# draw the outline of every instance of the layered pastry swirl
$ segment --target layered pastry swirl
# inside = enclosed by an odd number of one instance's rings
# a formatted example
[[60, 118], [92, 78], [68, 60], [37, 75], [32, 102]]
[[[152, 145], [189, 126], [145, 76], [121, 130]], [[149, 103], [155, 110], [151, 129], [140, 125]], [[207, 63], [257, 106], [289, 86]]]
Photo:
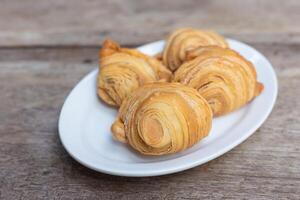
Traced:
[[103, 42], [103, 46], [99, 54], [100, 59], [99, 68], [100, 68], [97, 80], [97, 92], [99, 97], [104, 101], [110, 105], [115, 106], [120, 106], [125, 97], [140, 86], [149, 83], [159, 81], [167, 81], [171, 78], [172, 74], [161, 62], [154, 58], [146, 55], [136, 50], [132, 49], [122, 48], [115, 42], [111, 40], [107, 40]]
[[205, 47], [199, 47], [188, 52], [186, 58], [186, 62], [179, 67], [174, 76], [174, 81], [187, 85], [196, 89], [208, 102], [213, 110], [214, 116], [218, 116], [226, 114], [242, 106], [259, 94], [263, 89], [263, 85], [257, 81], [256, 71], [251, 62], [248, 61], [236, 52], [230, 49], [216, 46], [209, 46]]
[[112, 126], [112, 131], [115, 138], [120, 141], [127, 143], [142, 154], [151, 155], [160, 155], [178, 152], [190, 147], [206, 136], [207, 136], [211, 128], [212, 120], [212, 112], [210, 107], [206, 100], [194, 89], [178, 83], [151, 83], [143, 86], [139, 88], [125, 99], [120, 108], [117, 119]]
[[210, 31], [204, 31], [196, 29], [190, 28], [183, 28], [177, 30], [170, 34], [166, 41], [166, 44], [164, 48], [162, 57], [164, 65], [166, 65], [171, 71], [175, 71], [185, 60], [187, 51], [194, 49], [198, 47], [205, 46], [214, 45], [222, 47], [227, 47], [228, 45], [225, 39], [221, 36], [214, 32]]

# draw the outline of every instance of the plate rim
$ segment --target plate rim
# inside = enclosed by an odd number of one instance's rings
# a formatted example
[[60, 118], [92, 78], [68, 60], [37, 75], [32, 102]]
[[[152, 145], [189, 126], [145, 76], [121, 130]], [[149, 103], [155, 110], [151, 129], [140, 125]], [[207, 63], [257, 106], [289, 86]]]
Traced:
[[[232, 142], [217, 150], [212, 154], [202, 159], [197, 160], [193, 162], [184, 163], [175, 167], [164, 169], [157, 169], [146, 173], [141, 171], [136, 171], [134, 172], [126, 170], [109, 170], [104, 168], [100, 168], [93, 165], [82, 160], [71, 151], [68, 147], [63, 138], [62, 133], [63, 132], [62, 127], [65, 106], [69, 100], [71, 95], [80, 84], [88, 79], [92, 76], [98, 71], [98, 67], [87, 74], [74, 86], [65, 99], [63, 104], [59, 115], [58, 126], [58, 132], [60, 140], [63, 146], [70, 156], [78, 162], [84, 166], [94, 170], [100, 172], [112, 175], [131, 177], [144, 177], [165, 175], [174, 173], [182, 171], [198, 166], [216, 158], [226, 153], [237, 146], [243, 142], [255, 132], [266, 120], [271, 113], [274, 107], [278, 94], [278, 82], [277, 78], [276, 73], [273, 66], [270, 62], [264, 55], [254, 48], [249, 45], [239, 41], [232, 39], [227, 38], [228, 43], [237, 43], [246, 47], [254, 51], [262, 57], [268, 64], [269, 71], [270, 69], [271, 77], [273, 78], [272, 82], [274, 89], [274, 95], [271, 100], [271, 104], [260, 118], [259, 122], [256, 123], [243, 134], [239, 139]], [[137, 49], [141, 49], [146, 48], [149, 46], [157, 45], [164, 42], [164, 40], [161, 40], [153, 42], [138, 47]], [[182, 157], [185, 157], [196, 152], [193, 152]], [[154, 163], [146, 163], [152, 165]], [[160, 161], [161, 163], [166, 161]], [[175, 158], [171, 160], [178, 159]]]

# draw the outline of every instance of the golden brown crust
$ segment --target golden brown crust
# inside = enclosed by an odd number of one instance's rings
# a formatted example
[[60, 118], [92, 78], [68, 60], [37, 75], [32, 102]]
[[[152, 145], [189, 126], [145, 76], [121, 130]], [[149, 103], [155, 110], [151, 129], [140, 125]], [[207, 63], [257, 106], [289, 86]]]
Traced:
[[181, 151], [193, 145], [203, 138], [207, 136], [211, 128], [212, 118], [212, 112], [206, 100], [194, 89], [178, 83], [154, 83], [147, 84], [139, 88], [125, 99], [120, 108], [117, 120], [112, 126], [112, 131], [115, 138], [120, 141], [127, 143], [142, 154], [151, 155], [160, 155], [173, 153]]
[[99, 67], [99, 72], [97, 80], [98, 90], [98, 96], [104, 101], [110, 105], [115, 106], [119, 106], [122, 102], [125, 97], [140, 86], [144, 84], [163, 80], [164, 81], [170, 81], [172, 74], [161, 62], [134, 49], [121, 48], [117, 43], [111, 40], [106, 40], [103, 42], [103, 46], [99, 53], [100, 60]]
[[251, 62], [248, 61], [236, 52], [230, 49], [216, 46], [209, 46], [205, 47], [199, 47], [188, 52], [186, 58], [187, 61], [179, 67], [175, 73], [173, 81], [185, 84], [198, 90], [201, 95], [208, 101], [212, 108], [214, 116], [219, 116], [230, 112], [242, 106], [251, 100], [256, 96], [260, 94], [263, 89], [263, 85], [257, 82], [256, 72], [254, 67]]
[[158, 53], [153, 56], [158, 60], [162, 62], [162, 58], [163, 60], [162, 56], [162, 52]]
[[190, 28], [181, 28], [171, 33], [169, 37], [167, 38], [163, 53], [163, 62], [171, 71], [175, 71], [186, 59], [186, 52], [202, 46], [216, 45], [222, 47], [229, 47], [226, 41], [223, 37], [212, 31], [207, 31]]

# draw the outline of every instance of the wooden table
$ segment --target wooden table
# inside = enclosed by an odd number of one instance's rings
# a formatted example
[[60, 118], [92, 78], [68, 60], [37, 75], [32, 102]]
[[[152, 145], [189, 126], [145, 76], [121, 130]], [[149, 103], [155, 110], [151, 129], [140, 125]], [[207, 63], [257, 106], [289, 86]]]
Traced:
[[[180, 1], [153, 0], [148, 2], [123, 0], [105, 1], [63, 1], [59, 0], [45, 1], [18, 1], [0, 0], [0, 163], [0, 199], [160, 199], [300, 199], [300, 25], [300, 1], [296, 0], [285, 1], [273, 0]], [[72, 159], [63, 148], [58, 136], [57, 123], [61, 107], [68, 93], [81, 78], [97, 66], [97, 52], [104, 37], [110, 37], [127, 46], [133, 47], [163, 38], [172, 29], [185, 26], [213, 29], [227, 36], [249, 43], [267, 56], [275, 67], [279, 81], [279, 96], [272, 114], [259, 130], [245, 142], [224, 155], [206, 164], [177, 174], [148, 178], [134, 178], [116, 177], [95, 172], [84, 167]]]

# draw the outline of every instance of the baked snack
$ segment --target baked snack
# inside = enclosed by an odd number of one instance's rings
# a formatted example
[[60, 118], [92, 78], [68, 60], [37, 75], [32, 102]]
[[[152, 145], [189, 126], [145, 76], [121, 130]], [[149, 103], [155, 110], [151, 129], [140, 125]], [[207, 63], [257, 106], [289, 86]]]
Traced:
[[160, 155], [173, 153], [181, 151], [193, 145], [203, 138], [207, 136], [211, 128], [212, 120], [212, 112], [206, 100], [194, 89], [178, 83], [151, 83], [143, 86], [139, 88], [125, 99], [120, 108], [118, 116], [112, 127], [112, 133], [117, 140], [127, 143], [142, 154], [151, 155]]
[[158, 81], [167, 81], [171, 79], [172, 74], [161, 62], [154, 58], [146, 55], [134, 49], [121, 48], [117, 43], [111, 40], [105, 40], [99, 54], [100, 59], [99, 64], [99, 72], [97, 80], [97, 92], [99, 97], [108, 104], [114, 106], [119, 106], [122, 102], [125, 97], [140, 86], [147, 83]]
[[222, 47], [227, 47], [228, 45], [225, 39], [221, 36], [214, 32], [210, 31], [206, 31], [190, 28], [181, 28], [171, 33], [169, 37], [167, 38], [165, 46], [163, 52], [163, 61], [164, 65], [168, 67], [171, 71], [175, 71], [185, 60], [187, 51], [202, 46], [216, 45]]
[[198, 90], [201, 95], [207, 100], [211, 107], [215, 116], [223, 115], [232, 111], [242, 106], [261, 93], [263, 89], [263, 85], [257, 81], [256, 71], [251, 62], [250, 62], [233, 50], [216, 46], [208, 46], [206, 47], [199, 47], [196, 49], [188, 51], [186, 58], [187, 61], [179, 67], [175, 73], [173, 81], [185, 84]]

